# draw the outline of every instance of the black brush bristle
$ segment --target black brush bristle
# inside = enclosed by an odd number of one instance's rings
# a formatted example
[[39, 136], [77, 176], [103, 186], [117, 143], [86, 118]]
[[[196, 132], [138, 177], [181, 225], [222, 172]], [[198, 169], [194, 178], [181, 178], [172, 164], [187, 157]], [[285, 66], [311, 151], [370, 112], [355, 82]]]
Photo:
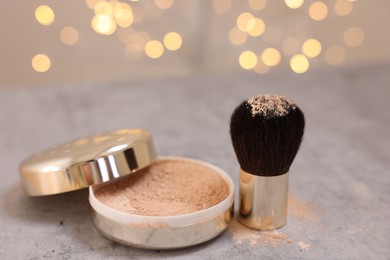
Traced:
[[[277, 107], [272, 104], [264, 113], [259, 113], [253, 114], [252, 108], [248, 101], [243, 101], [235, 110], [231, 116], [230, 127], [230, 132], [233, 145], [241, 169], [248, 173], [259, 176], [277, 176], [288, 172], [291, 165], [299, 149], [304, 132], [305, 122], [304, 116], [299, 107], [292, 103], [287, 103], [283, 108], [283, 113], [276, 111]], [[283, 97], [269, 95], [257, 96], [266, 104], [270, 104], [268, 97], [274, 97], [291, 102]]]

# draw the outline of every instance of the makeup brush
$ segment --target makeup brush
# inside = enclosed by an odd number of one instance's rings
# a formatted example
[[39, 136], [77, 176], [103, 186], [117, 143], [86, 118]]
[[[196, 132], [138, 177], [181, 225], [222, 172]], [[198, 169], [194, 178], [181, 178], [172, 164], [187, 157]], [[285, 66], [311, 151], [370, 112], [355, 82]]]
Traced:
[[243, 225], [260, 230], [272, 230], [283, 226], [286, 222], [287, 212], [288, 178], [289, 169], [299, 149], [304, 132], [305, 122], [304, 115], [297, 105], [285, 97], [270, 94], [252, 97], [244, 101], [236, 108], [231, 117], [230, 126], [230, 131], [232, 142], [240, 167], [240, 209], [239, 220]]

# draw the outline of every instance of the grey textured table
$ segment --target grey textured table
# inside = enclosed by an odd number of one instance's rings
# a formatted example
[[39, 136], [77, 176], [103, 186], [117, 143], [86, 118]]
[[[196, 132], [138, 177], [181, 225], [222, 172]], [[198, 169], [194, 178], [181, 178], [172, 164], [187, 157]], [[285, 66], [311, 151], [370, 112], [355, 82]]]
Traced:
[[[261, 76], [238, 72], [224, 75], [202, 75], [175, 79], [140, 81], [92, 85], [37, 87], [0, 88], [0, 162], [1, 167], [0, 176], [0, 259], [61, 259], [150, 258], [164, 257], [187, 259], [211, 258], [312, 259], [388, 259], [390, 255], [390, 96], [390, 63], [368, 67], [314, 71], [303, 75], [277, 73]], [[228, 133], [229, 116], [236, 105], [243, 99], [261, 93], [273, 93], [285, 95], [297, 102], [306, 114], [307, 129], [303, 145], [291, 169], [290, 188], [290, 208], [287, 226], [275, 232], [261, 233], [246, 229], [235, 222], [219, 237], [203, 244], [185, 249], [168, 251], [148, 251], [122, 246], [103, 237], [93, 226], [88, 215], [88, 190], [83, 190], [61, 195], [29, 199], [23, 192], [18, 174], [18, 165], [26, 156], [52, 145], [83, 136], [120, 128], [142, 127], [151, 131], [159, 154], [190, 157], [210, 162], [226, 170], [232, 177], [238, 190], [238, 164], [232, 149]]]

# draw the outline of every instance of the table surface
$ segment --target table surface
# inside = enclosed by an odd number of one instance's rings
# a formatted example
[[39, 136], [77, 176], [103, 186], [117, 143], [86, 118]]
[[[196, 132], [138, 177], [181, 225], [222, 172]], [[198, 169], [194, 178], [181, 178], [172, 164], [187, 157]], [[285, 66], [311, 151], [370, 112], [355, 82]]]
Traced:
[[[228, 257], [234, 259], [252, 258], [273, 259], [388, 259], [390, 255], [390, 113], [390, 63], [370, 66], [341, 69], [318, 70], [301, 75], [289, 73], [272, 73], [263, 76], [240, 72], [212, 75], [200, 75], [170, 79], [77, 85], [34, 87], [0, 88], [0, 178], [0, 259], [41, 259], [45, 258], [64, 259], [147, 258], [165, 257], [183, 259], [216, 258]], [[288, 224], [275, 232], [258, 232], [242, 227], [235, 219], [226, 232], [211, 241], [185, 249], [165, 251], [151, 251], [132, 248], [108, 240], [99, 233], [90, 221], [87, 190], [52, 196], [31, 198], [24, 195], [18, 172], [18, 165], [27, 156], [50, 146], [83, 136], [121, 128], [141, 127], [152, 131], [158, 155], [171, 155], [189, 157], [210, 162], [227, 171], [234, 180], [237, 195], [239, 167], [229, 139], [228, 128], [230, 114], [238, 103], [252, 95], [272, 93], [291, 97], [306, 114], [307, 125], [303, 144], [291, 169]]]

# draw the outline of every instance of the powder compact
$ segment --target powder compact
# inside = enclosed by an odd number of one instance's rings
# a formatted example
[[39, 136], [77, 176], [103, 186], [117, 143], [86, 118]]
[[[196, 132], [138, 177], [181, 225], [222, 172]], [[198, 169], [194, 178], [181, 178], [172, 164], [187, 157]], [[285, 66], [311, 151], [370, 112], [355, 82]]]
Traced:
[[208, 163], [192, 159], [176, 157], [157, 157], [150, 132], [140, 129], [122, 129], [104, 134], [78, 139], [72, 142], [55, 147], [32, 156], [23, 161], [20, 166], [20, 173], [26, 193], [30, 196], [42, 196], [62, 193], [89, 187], [89, 198], [92, 220], [97, 229], [105, 236], [120, 243], [134, 247], [152, 249], [171, 249], [191, 246], [210, 240], [224, 231], [228, 226], [233, 216], [234, 190], [232, 179], [226, 172]]

